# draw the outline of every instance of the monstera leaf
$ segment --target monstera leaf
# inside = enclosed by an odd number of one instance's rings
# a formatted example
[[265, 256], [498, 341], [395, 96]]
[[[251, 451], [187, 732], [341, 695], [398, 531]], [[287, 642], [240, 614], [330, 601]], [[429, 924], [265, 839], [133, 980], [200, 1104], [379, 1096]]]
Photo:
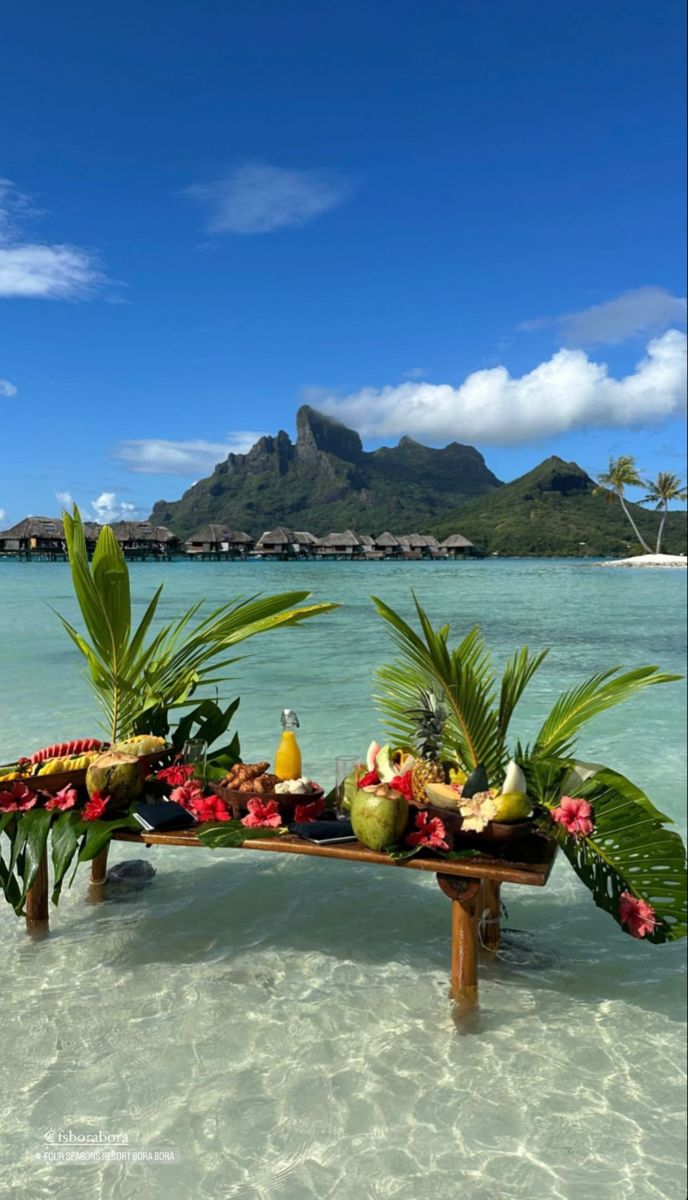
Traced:
[[587, 836], [571, 836], [550, 817], [544, 816], [541, 824], [549, 836], [554, 836], [577, 874], [589, 889], [597, 906], [610, 913], [619, 924], [620, 898], [625, 892], [652, 905], [658, 922], [646, 939], [655, 943], [677, 940], [687, 934], [686, 883], [686, 850], [678, 833], [665, 827], [672, 822], [656, 809], [644, 792], [624, 776], [608, 768], [599, 769], [590, 777], [571, 786], [570, 763], [560, 760], [547, 763], [525, 764], [529, 787], [549, 811], [557, 801], [557, 789], [566, 781], [568, 794], [587, 800], [592, 809], [593, 831]]

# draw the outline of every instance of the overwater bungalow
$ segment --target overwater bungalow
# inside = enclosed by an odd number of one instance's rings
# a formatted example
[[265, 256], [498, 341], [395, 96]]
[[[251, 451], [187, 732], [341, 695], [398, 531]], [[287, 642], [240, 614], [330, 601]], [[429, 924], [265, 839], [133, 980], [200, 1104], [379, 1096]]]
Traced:
[[396, 536], [386, 531], [375, 539], [375, 547], [383, 553], [384, 557], [401, 557], [403, 554], [403, 546]]
[[283, 526], [279, 526], [272, 530], [264, 532], [255, 544], [255, 552], [265, 557], [283, 559], [312, 553], [317, 545], [318, 539], [312, 534], [306, 531], [293, 531]]
[[254, 539], [248, 534], [242, 531], [233, 530], [224, 525], [211, 523], [201, 528], [185, 542], [185, 551], [189, 556], [206, 557], [246, 557], [254, 545]]
[[61, 557], [65, 552], [65, 544], [63, 523], [60, 519], [37, 516], [29, 516], [7, 530], [0, 532], [0, 551], [14, 555]]
[[132, 558], [161, 557], [167, 557], [173, 551], [179, 548], [180, 539], [166, 527], [153, 525], [148, 522], [123, 521], [112, 523], [111, 528], [125, 555]]
[[447, 556], [451, 558], [468, 557], [479, 553], [474, 544], [462, 535], [457, 533], [446, 538], [440, 543], [440, 549], [446, 550]]
[[363, 556], [363, 547], [360, 539], [353, 531], [347, 530], [341, 533], [333, 532], [318, 540], [317, 552], [320, 557], [333, 557], [350, 559]]

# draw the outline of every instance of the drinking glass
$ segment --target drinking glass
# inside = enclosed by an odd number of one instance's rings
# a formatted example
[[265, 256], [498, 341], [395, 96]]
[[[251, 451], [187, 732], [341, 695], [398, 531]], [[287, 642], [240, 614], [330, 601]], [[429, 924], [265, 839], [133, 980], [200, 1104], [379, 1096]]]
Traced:
[[356, 767], [360, 765], [360, 759], [356, 756], [340, 756], [335, 759], [335, 805], [338, 818], [348, 818], [349, 815], [344, 807], [344, 785], [346, 780]]
[[206, 740], [199, 738], [187, 740], [184, 744], [182, 754], [182, 758], [184, 765], [193, 765], [195, 774], [199, 780], [205, 781], [206, 761], [208, 745]]

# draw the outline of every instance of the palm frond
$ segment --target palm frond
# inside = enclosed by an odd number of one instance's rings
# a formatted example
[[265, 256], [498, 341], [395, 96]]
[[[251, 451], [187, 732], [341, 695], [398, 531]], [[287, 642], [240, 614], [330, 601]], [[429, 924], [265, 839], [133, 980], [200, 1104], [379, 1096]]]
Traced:
[[680, 676], [662, 673], [654, 666], [645, 666], [621, 673], [618, 667], [598, 673], [560, 696], [538, 733], [532, 751], [532, 756], [536, 758], [569, 757], [573, 749], [575, 737], [585, 723], [609, 709], [631, 698], [647, 687], [678, 680]]

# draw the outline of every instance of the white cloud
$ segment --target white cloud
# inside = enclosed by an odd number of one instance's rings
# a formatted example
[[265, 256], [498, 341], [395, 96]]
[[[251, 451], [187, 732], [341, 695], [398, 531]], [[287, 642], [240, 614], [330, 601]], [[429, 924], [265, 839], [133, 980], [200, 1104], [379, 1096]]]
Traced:
[[114, 492], [103, 492], [99, 497], [91, 502], [91, 507], [96, 521], [107, 524], [122, 520], [135, 520], [138, 516], [137, 506], [131, 502], [119, 500]]
[[16, 395], [18, 390], [16, 386], [9, 381], [4, 379], [0, 379], [0, 396], [10, 398]]
[[323, 409], [371, 438], [408, 434], [433, 441], [455, 439], [471, 442], [513, 445], [583, 427], [602, 426], [626, 426], [657, 422], [681, 412], [685, 405], [686, 373], [686, 336], [675, 329], [649, 342], [646, 355], [631, 374], [618, 379], [610, 375], [606, 364], [592, 361], [583, 350], [561, 349], [526, 375], [514, 379], [504, 366], [473, 372], [458, 386], [408, 382], [379, 389], [368, 388], [344, 397], [330, 396], [319, 403]]
[[107, 281], [97, 256], [89, 250], [66, 244], [47, 244], [24, 241], [21, 232], [21, 223], [29, 216], [36, 215], [28, 199], [16, 190], [9, 180], [0, 179], [0, 297], [56, 299], [79, 299], [87, 296]]
[[351, 195], [352, 187], [348, 181], [333, 174], [311, 170], [286, 169], [254, 160], [238, 167], [225, 178], [212, 183], [192, 185], [184, 193], [202, 203], [207, 209], [206, 229], [213, 233], [259, 234], [290, 226], [300, 226], [343, 203]]
[[612, 299], [586, 309], [552, 318], [541, 318], [522, 323], [519, 327], [523, 332], [553, 327], [565, 343], [576, 345], [619, 344], [631, 338], [652, 333], [686, 321], [686, 299], [674, 295], [664, 288], [653, 286], [645, 286], [624, 293]]
[[154, 474], [196, 475], [212, 470], [217, 463], [225, 459], [229, 453], [246, 453], [262, 434], [246, 431], [232, 434], [223, 443], [201, 440], [176, 441], [164, 439], [145, 439], [124, 441], [117, 448], [115, 456], [127, 464], [130, 470], [141, 473]]
[[55, 491], [55, 497], [60, 505], [65, 509], [71, 509], [74, 503], [73, 497], [69, 491]]
[[420, 380], [429, 375], [430, 373], [429, 369], [425, 367], [413, 367], [404, 372], [404, 378], [411, 380]]
[[6, 511], [4, 508], [0, 508], [0, 524], [4, 523], [6, 515]]

